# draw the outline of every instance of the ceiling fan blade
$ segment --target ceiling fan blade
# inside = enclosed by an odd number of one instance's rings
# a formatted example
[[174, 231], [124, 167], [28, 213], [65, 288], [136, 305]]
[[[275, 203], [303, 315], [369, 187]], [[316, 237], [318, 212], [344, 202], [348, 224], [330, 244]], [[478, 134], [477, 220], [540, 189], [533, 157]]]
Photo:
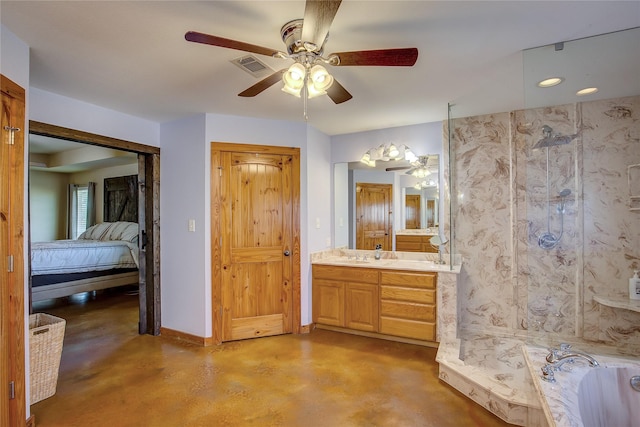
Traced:
[[351, 99], [352, 95], [334, 78], [334, 82], [327, 90], [327, 95], [335, 104], [339, 104], [347, 101]]
[[305, 8], [301, 38], [303, 42], [308, 42], [313, 43], [316, 47], [315, 52], [321, 50], [334, 18], [341, 3], [341, 0], [307, 0]]
[[384, 170], [386, 171], [390, 171], [405, 170], [413, 168], [410, 166], [401, 166], [399, 167], [389, 167]]
[[281, 52], [276, 50], [260, 46], [250, 44], [230, 39], [220, 37], [192, 31], [190, 31], [185, 34], [185, 40], [205, 44], [254, 53], [269, 56], [273, 56]]
[[338, 66], [413, 66], [417, 60], [418, 56], [418, 48], [401, 48], [399, 49], [388, 49], [361, 51], [346, 52], [332, 53], [329, 57], [337, 56], [339, 60]]
[[273, 85], [278, 82], [282, 80], [282, 76], [287, 69], [287, 68], [281, 70], [274, 73], [250, 87], [238, 94], [238, 96], [245, 97], [253, 97], [259, 94]]

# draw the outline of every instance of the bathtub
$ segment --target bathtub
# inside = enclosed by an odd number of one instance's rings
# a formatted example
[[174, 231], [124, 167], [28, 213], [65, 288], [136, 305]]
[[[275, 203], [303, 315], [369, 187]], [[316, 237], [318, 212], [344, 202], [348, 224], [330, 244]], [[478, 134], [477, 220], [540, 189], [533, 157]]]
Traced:
[[632, 377], [636, 376], [640, 377], [640, 364], [636, 367], [618, 367], [594, 369], [588, 372], [581, 380], [578, 387], [578, 401], [580, 417], [585, 427], [627, 426], [631, 427], [640, 425], [640, 392], [633, 389], [630, 383]]
[[601, 365], [598, 367], [592, 367], [578, 359], [574, 364], [565, 364], [562, 371], [555, 372], [555, 384], [541, 379], [541, 368], [547, 363], [545, 359], [549, 349], [544, 348], [525, 346], [523, 350], [533, 381], [534, 387], [539, 396], [545, 416], [550, 427], [634, 427], [640, 425], [640, 393], [631, 388], [630, 379], [635, 375], [640, 375], [640, 360], [592, 354]]

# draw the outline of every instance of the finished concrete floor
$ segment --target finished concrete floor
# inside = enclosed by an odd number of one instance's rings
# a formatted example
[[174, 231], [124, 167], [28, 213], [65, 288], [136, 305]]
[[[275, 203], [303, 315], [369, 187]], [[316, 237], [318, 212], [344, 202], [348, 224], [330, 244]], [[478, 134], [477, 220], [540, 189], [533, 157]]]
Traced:
[[438, 365], [435, 361], [436, 349], [316, 329], [307, 335], [286, 335], [226, 343], [211, 347], [200, 347], [168, 338], [137, 335], [137, 296], [115, 291], [94, 295], [86, 294], [34, 304], [34, 312], [44, 312], [66, 319], [67, 325], [56, 395], [30, 406], [37, 427], [60, 426], [122, 427], [127, 426], [321, 426], [325, 427], [372, 426], [510, 426], [438, 379]]

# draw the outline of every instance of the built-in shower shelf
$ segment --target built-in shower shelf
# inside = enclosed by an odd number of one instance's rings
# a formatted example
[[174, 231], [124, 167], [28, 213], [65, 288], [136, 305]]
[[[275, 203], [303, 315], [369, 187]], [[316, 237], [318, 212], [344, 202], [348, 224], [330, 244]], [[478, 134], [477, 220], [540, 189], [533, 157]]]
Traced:
[[595, 301], [601, 304], [609, 307], [623, 309], [638, 312], [640, 312], [640, 300], [631, 300], [627, 298], [604, 297], [600, 296], [594, 296]]

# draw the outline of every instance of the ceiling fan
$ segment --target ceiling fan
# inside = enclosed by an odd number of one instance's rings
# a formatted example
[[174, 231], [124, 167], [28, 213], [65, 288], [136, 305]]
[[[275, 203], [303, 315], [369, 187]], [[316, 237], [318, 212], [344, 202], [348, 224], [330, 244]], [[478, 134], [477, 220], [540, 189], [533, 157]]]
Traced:
[[193, 31], [185, 33], [185, 39], [189, 41], [280, 58], [294, 60], [294, 65], [279, 70], [238, 94], [243, 97], [254, 97], [281, 80], [285, 83], [284, 91], [299, 96], [302, 90], [305, 98], [325, 94], [337, 105], [352, 98], [351, 94], [327, 72], [323, 65], [340, 66], [414, 66], [418, 56], [417, 48], [384, 49], [333, 53], [326, 57], [322, 57], [324, 45], [328, 37], [329, 29], [340, 5], [342, 0], [307, 0], [303, 19], [299, 19], [288, 22], [281, 29], [281, 37], [287, 48], [287, 52]]

